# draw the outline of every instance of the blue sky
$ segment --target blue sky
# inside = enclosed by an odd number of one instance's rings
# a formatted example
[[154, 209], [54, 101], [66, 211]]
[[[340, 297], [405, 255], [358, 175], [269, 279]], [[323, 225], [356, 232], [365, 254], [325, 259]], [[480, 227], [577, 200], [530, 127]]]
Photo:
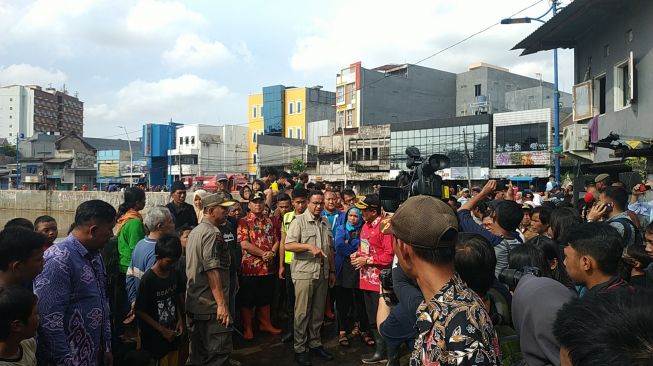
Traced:
[[[65, 84], [70, 93], [78, 92], [85, 105], [85, 135], [99, 137], [119, 135], [118, 125], [127, 126], [129, 131], [138, 131], [143, 123], [167, 121], [171, 118], [184, 123], [247, 123], [247, 95], [259, 91], [262, 86], [277, 84], [301, 86], [323, 85], [328, 90], [335, 90], [335, 76], [339, 69], [357, 61], [369, 68], [388, 63], [415, 62], [536, 2], [532, 0], [504, 0], [492, 2], [484, 0], [419, 0], [400, 2], [386, 0], [342, 1], [257, 1], [59, 0], [0, 0], [0, 84], [36, 84], [61, 88]], [[540, 25], [536, 23], [495, 27], [454, 48], [426, 61], [422, 65], [453, 72], [465, 71], [469, 64], [482, 61], [509, 68], [513, 72], [533, 77], [541, 72], [545, 80], [552, 81], [552, 52], [522, 57], [510, 48]], [[562, 51], [560, 55], [560, 88], [569, 92], [573, 79], [573, 51]], [[546, 11], [550, 3], [544, 0], [521, 15], [538, 16]]]

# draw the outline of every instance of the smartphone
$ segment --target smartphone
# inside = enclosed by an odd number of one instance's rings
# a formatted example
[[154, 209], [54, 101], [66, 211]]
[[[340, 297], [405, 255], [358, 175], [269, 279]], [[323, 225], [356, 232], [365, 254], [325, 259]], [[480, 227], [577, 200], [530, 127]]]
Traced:
[[613, 203], [610, 202], [605, 204], [606, 212], [611, 212], [613, 208]]
[[651, 186], [643, 184], [639, 184], [637, 190], [640, 192], [644, 192], [650, 190], [651, 190]]

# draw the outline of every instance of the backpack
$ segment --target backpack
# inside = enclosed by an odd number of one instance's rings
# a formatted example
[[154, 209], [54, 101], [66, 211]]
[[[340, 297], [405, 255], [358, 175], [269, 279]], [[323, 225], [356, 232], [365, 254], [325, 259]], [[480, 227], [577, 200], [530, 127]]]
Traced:
[[622, 217], [610, 221], [620, 223], [624, 228], [624, 246], [628, 246], [634, 235], [634, 240], [633, 245], [643, 245], [643, 238], [642, 234], [638, 228], [634, 224], [630, 219]]

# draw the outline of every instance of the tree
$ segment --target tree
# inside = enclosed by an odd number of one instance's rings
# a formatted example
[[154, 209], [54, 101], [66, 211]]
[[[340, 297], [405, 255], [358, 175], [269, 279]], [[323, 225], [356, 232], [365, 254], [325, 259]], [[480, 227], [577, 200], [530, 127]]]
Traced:
[[299, 159], [294, 159], [292, 162], [291, 168], [291, 172], [295, 174], [298, 174], [304, 172], [305, 168], [306, 168], [305, 163], [303, 160]]
[[1, 146], [0, 147], [0, 154], [1, 152], [4, 156], [15, 157], [16, 155], [16, 147], [13, 145], [6, 144]]

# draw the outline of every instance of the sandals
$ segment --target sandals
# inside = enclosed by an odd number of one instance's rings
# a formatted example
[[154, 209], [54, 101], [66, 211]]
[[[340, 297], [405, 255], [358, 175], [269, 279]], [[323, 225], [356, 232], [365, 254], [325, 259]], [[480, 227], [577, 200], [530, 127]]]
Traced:
[[360, 335], [359, 323], [357, 322], [355, 322], [352, 330], [351, 333], [352, 336], [356, 336]]
[[338, 338], [338, 342], [340, 346], [347, 347], [350, 345], [349, 340], [345, 332], [340, 332]]
[[372, 346], [375, 345], [375, 341], [373, 337], [367, 332], [361, 332], [361, 336], [363, 339], [364, 343], [368, 345], [368, 346]]

